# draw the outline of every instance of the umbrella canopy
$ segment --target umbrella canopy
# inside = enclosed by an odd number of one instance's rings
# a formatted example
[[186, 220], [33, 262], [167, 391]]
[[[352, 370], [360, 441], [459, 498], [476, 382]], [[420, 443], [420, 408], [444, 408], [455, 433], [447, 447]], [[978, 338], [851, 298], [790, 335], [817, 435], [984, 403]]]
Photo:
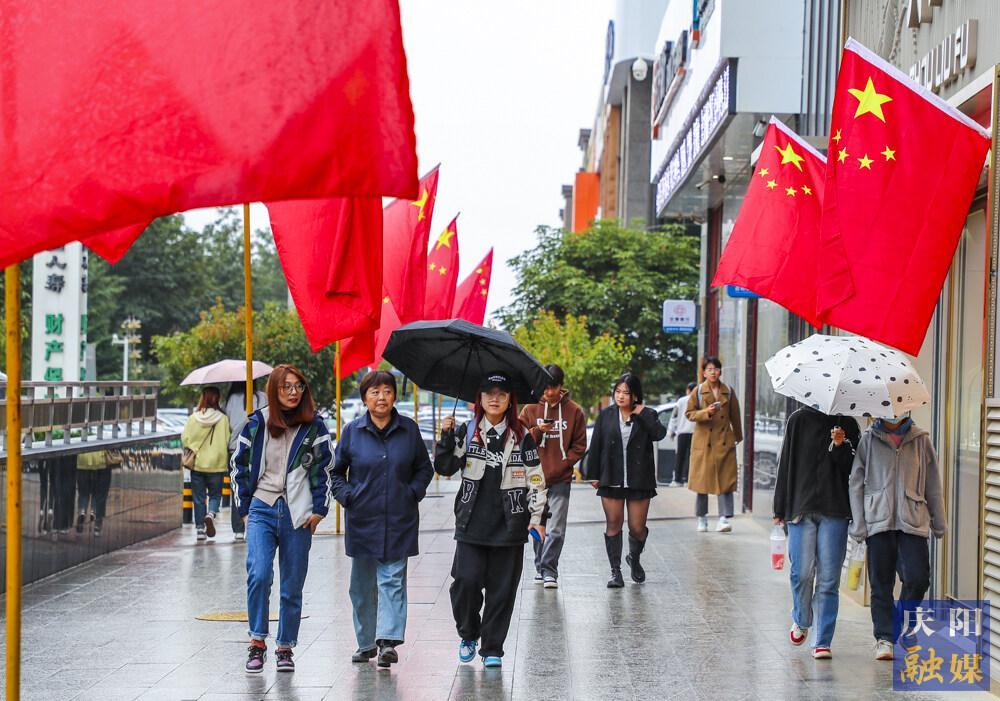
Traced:
[[800, 342], [784, 348], [765, 363], [775, 391], [831, 415], [837, 414], [881, 418], [892, 418], [929, 402], [929, 393], [918, 373], [904, 354], [859, 336], [829, 336], [816, 334]]
[[[226, 359], [195, 369], [179, 384], [184, 385], [196, 385], [217, 384], [246, 381], [246, 360], [241, 360]], [[253, 378], [256, 379], [267, 375], [273, 370], [272, 366], [260, 361], [252, 361]]]
[[487, 328], [459, 319], [415, 322], [402, 326], [393, 332], [382, 356], [421, 388], [473, 402], [478, 400], [480, 381], [491, 371], [505, 371], [511, 376], [517, 402], [528, 403], [536, 401], [552, 379], [541, 364], [506, 332]]

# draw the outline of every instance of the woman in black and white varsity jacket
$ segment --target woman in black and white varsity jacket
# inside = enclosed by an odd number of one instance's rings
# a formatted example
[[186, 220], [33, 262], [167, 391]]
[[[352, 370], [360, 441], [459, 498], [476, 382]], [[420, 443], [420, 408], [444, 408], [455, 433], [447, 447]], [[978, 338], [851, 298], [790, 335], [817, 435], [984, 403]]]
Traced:
[[456, 526], [456, 548], [452, 571], [453, 581], [450, 590], [453, 612], [461, 642], [458, 656], [463, 663], [474, 659], [481, 638], [480, 654], [486, 667], [500, 667], [523, 564], [523, 551], [531, 530], [542, 540], [545, 534], [542, 522], [546, 499], [546, 486], [536, 444], [518, 420], [518, 409], [509, 378], [504, 372], [492, 372], [482, 382], [473, 423], [455, 428], [454, 417], [447, 417], [442, 424], [442, 434], [435, 451], [435, 471], [447, 477], [461, 471], [462, 483], [455, 502]]

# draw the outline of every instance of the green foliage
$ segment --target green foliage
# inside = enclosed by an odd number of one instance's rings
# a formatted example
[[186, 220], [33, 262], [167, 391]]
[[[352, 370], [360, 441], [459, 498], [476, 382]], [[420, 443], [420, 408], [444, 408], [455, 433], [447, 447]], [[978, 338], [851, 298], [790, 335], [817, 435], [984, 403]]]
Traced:
[[[21, 316], [21, 378], [31, 378], [31, 369], [30, 365], [31, 355], [30, 335], [32, 308], [31, 304], [32, 282], [32, 263], [30, 259], [21, 263], [19, 267]], [[6, 304], [5, 300], [6, 288], [5, 282], [6, 278], [5, 271], [0, 270], [0, 309], [4, 310], [0, 314], [4, 328], [0, 332], [0, 366], [6, 373]]]
[[514, 338], [544, 364], [555, 363], [562, 368], [566, 376], [566, 388], [572, 391], [574, 399], [590, 414], [602, 396], [608, 395], [612, 380], [632, 357], [635, 348], [626, 345], [620, 335], [616, 337], [606, 333], [595, 336], [588, 330], [586, 318], [568, 314], [563, 321], [550, 312], [543, 312], [528, 323], [520, 326], [513, 333]]
[[[197, 399], [198, 387], [181, 387], [180, 382], [193, 369], [226, 358], [244, 358], [244, 307], [229, 312], [219, 300], [209, 310], [200, 314], [200, 321], [189, 330], [153, 338], [153, 351], [162, 373], [163, 395], [176, 403], [191, 404]], [[332, 407], [335, 402], [334, 371], [334, 346], [329, 346], [318, 353], [312, 353], [295, 312], [271, 302], [253, 316], [254, 358], [272, 364], [289, 363], [299, 368], [307, 377], [318, 405], [322, 408]], [[356, 392], [358, 377], [350, 376], [342, 382], [343, 397], [347, 397]]]
[[[552, 311], [558, 319], [570, 315], [584, 317], [591, 336], [607, 334], [634, 348], [632, 356], [620, 370], [628, 367], [641, 376], [647, 394], [675, 393], [695, 376], [696, 335], [663, 334], [661, 329], [663, 301], [667, 299], [694, 299], [697, 293], [700, 238], [681, 226], [669, 226], [649, 231], [625, 228], [613, 221], [599, 221], [586, 232], [575, 234], [548, 227], [537, 228], [538, 243], [534, 248], [508, 261], [517, 276], [513, 303], [500, 311], [499, 318], [506, 329], [513, 329], [529, 323], [543, 310]], [[604, 381], [610, 384], [615, 373], [611, 373]]]

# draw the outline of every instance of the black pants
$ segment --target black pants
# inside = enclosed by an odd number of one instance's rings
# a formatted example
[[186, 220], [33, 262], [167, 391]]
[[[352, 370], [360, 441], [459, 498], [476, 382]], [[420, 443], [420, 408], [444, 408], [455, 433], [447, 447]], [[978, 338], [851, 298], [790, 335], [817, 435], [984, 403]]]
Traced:
[[691, 443], [693, 434], [687, 433], [678, 433], [677, 438], [676, 457], [674, 473], [674, 481], [684, 483], [688, 482]]
[[53, 529], [58, 530], [69, 530], [73, 523], [75, 513], [76, 477], [76, 455], [51, 458], [51, 466], [50, 477], [53, 486], [54, 504], [54, 518]]
[[109, 467], [95, 470], [77, 470], [76, 478], [78, 495], [78, 510], [80, 514], [87, 514], [88, 506], [92, 499], [95, 524], [99, 529], [105, 517], [107, 501], [111, 483], [111, 470]]
[[930, 585], [929, 543], [927, 538], [893, 530], [880, 533], [867, 538], [868, 570], [871, 592], [871, 613], [876, 640], [893, 641], [893, 613], [894, 605], [893, 594], [897, 572], [901, 581], [900, 601], [922, 601]]
[[522, 573], [524, 546], [483, 546], [457, 542], [452, 571], [453, 581], [450, 590], [453, 612], [459, 636], [464, 640], [481, 640], [480, 653], [483, 657], [504, 655], [503, 644], [506, 638]]

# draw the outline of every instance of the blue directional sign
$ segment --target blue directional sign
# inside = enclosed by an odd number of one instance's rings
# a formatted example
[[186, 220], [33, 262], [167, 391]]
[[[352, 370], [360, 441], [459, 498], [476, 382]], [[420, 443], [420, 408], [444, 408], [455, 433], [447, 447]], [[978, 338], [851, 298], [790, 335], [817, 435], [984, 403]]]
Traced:
[[743, 287], [732, 285], [727, 285], [726, 287], [728, 296], [731, 298], [737, 298], [756, 299], [761, 296]]

